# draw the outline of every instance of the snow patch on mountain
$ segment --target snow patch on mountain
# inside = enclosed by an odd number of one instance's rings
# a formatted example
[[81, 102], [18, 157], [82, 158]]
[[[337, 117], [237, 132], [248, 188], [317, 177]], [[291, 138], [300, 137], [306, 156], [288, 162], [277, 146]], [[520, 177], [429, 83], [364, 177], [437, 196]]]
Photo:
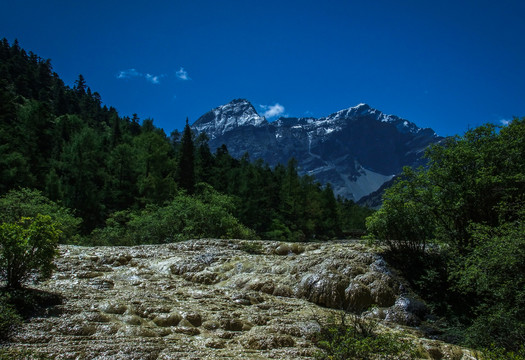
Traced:
[[212, 139], [236, 128], [243, 126], [259, 126], [268, 123], [265, 117], [259, 115], [251, 103], [244, 99], [237, 99], [225, 105], [220, 106], [210, 111], [198, 119], [192, 126], [196, 130], [199, 132], [206, 132], [208, 136]]
[[363, 197], [377, 190], [386, 182], [392, 179], [396, 175], [386, 175], [380, 174], [365, 168], [356, 163], [356, 167], [359, 167], [359, 171], [360, 175], [355, 181], [347, 183], [347, 191], [352, 194], [353, 199], [357, 201]]

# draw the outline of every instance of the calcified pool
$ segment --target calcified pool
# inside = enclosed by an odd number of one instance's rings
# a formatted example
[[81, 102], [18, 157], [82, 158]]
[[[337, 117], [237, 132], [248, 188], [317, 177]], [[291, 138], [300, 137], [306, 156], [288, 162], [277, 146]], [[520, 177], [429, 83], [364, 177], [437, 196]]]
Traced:
[[[61, 246], [53, 277], [35, 288], [60, 295], [64, 302], [47, 310], [46, 316], [34, 317], [27, 321], [14, 336], [8, 346], [15, 349], [27, 349], [59, 359], [219, 359], [224, 358], [263, 359], [312, 359], [318, 351], [313, 343], [321, 324], [331, 317], [340, 316], [342, 310], [361, 311], [375, 305], [365, 316], [374, 317], [384, 325], [385, 331], [410, 330], [411, 337], [418, 332], [406, 326], [418, 325], [427, 310], [377, 254], [372, 253], [367, 246], [356, 241], [344, 241], [320, 243], [286, 243], [266, 241], [218, 240], [206, 239], [163, 245], [127, 247], [91, 247]], [[415, 339], [428, 358], [461, 358], [466, 355], [459, 349], [436, 341]]]

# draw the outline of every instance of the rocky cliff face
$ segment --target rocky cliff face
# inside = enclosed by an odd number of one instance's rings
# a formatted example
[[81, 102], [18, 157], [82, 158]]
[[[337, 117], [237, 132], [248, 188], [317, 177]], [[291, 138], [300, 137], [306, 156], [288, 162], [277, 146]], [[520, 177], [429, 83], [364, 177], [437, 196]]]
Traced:
[[[86, 247], [64, 246], [60, 248], [61, 257], [56, 261], [57, 269], [52, 279], [38, 288], [62, 296], [62, 304], [49, 308], [44, 316], [33, 317], [17, 332], [9, 346], [14, 349], [30, 350], [59, 359], [268, 359], [311, 359], [318, 351], [313, 341], [323, 322], [330, 316], [339, 316], [342, 310], [363, 310], [374, 304], [379, 306], [365, 315], [379, 320], [384, 331], [392, 331], [400, 325], [417, 325], [425, 315], [426, 309], [378, 255], [359, 242], [347, 241], [324, 243], [284, 243], [268, 241], [214, 240], [193, 240], [175, 244], [131, 247]], [[407, 335], [429, 354], [427, 358], [442, 358], [452, 351], [461, 358], [463, 351], [440, 342], [416, 339], [417, 332], [407, 329]]]
[[279, 163], [286, 164], [291, 157], [297, 159], [300, 173], [312, 175], [323, 184], [330, 182], [337, 194], [356, 201], [378, 189], [383, 184], [401, 171], [403, 166], [416, 166], [421, 163], [422, 152], [428, 145], [441, 139], [433, 130], [419, 128], [413, 123], [392, 115], [387, 115], [363, 103], [319, 119], [311, 118], [281, 118], [273, 122], [267, 122], [265, 118], [258, 115], [252, 105], [246, 100], [240, 99], [219, 107], [210, 111], [197, 120], [192, 126], [195, 131], [207, 133], [210, 139], [210, 146], [212, 150], [225, 143], [232, 157], [240, 157], [248, 151], [252, 159], [261, 158], [273, 166]]
[[201, 132], [206, 132], [210, 136], [214, 138], [242, 126], [260, 126], [268, 123], [264, 117], [259, 116], [252, 104], [245, 100], [237, 99], [227, 104], [214, 109], [202, 116], [193, 124], [193, 128], [197, 129]]

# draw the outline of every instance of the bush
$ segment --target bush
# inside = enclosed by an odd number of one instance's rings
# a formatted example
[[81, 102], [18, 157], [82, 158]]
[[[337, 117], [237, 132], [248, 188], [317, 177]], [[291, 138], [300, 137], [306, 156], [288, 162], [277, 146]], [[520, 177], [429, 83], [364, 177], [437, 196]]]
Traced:
[[61, 232], [57, 229], [57, 225], [52, 221], [51, 217], [37, 214], [35, 218], [24, 217], [14, 223], [2, 223], [0, 226], [0, 277], [7, 282], [7, 287], [15, 289], [20, 288], [22, 284], [32, 277], [36, 279], [42, 279], [50, 276], [53, 268], [53, 260], [57, 252], [58, 240]]
[[241, 244], [241, 250], [247, 252], [245, 253], [254, 254], [262, 254], [264, 250], [261, 243], [256, 241], [247, 241]]
[[177, 195], [171, 202], [164, 206], [150, 205], [139, 211], [122, 211], [114, 213], [107, 221], [105, 228], [95, 230], [92, 234], [92, 240], [94, 244], [105, 245], [130, 245], [166, 243], [196, 238], [225, 238], [254, 239], [255, 235], [253, 231], [241, 224], [231, 213], [233, 202], [230, 197], [218, 193], [207, 185], [197, 186], [199, 194], [192, 196], [181, 194]]
[[18, 221], [23, 217], [28, 217], [33, 218], [40, 214], [47, 215], [51, 217], [56, 227], [61, 232], [59, 241], [62, 243], [69, 242], [73, 242], [75, 237], [78, 233], [78, 229], [82, 220], [74, 216], [71, 210], [56, 203], [43, 196], [41, 191], [24, 188], [17, 190], [12, 190], [0, 198], [0, 223], [14, 223]]
[[496, 228], [478, 225], [473, 227], [472, 234], [474, 241], [478, 244], [455, 268], [452, 274], [456, 284], [456, 290], [461, 291], [464, 295], [476, 298], [477, 302], [475, 309], [477, 317], [468, 328], [466, 333], [468, 344], [474, 346], [490, 346], [492, 342], [511, 350], [517, 351], [525, 341], [525, 276], [525, 213], [523, 209], [518, 217], [522, 219], [512, 223], [508, 223]]
[[328, 325], [323, 327], [319, 335], [317, 345], [324, 351], [318, 355], [318, 359], [336, 360], [337, 359], [375, 359], [379, 358], [384, 359], [416, 359], [417, 355], [415, 347], [400, 336], [396, 334], [386, 333], [379, 333], [377, 330], [377, 323], [372, 320], [363, 319], [355, 315], [343, 315], [340, 322], [331, 321]]
[[409, 168], [405, 168], [403, 178], [397, 181], [391, 188], [387, 189], [383, 197], [383, 205], [379, 210], [366, 219], [366, 226], [369, 234], [368, 238], [377, 239], [389, 247], [389, 251], [404, 254], [421, 254], [425, 252], [428, 240], [432, 239], [434, 231], [434, 221], [430, 215], [428, 195], [424, 190], [425, 181], [420, 172], [415, 172]]
[[482, 352], [475, 354], [477, 360], [525, 360], [525, 346], [522, 345], [520, 349], [516, 352], [510, 352], [505, 350], [504, 348], [492, 346], [483, 350]]
[[9, 303], [7, 295], [0, 294], [0, 339], [6, 339], [12, 331], [17, 325], [21, 323], [21, 318], [16, 311], [13, 306]]

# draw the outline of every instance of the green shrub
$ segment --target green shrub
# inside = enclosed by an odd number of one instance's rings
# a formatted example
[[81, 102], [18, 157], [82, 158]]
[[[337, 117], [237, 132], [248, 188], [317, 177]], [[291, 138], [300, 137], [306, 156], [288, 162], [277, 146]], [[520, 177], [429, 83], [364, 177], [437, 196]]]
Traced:
[[53, 260], [57, 252], [58, 240], [61, 232], [57, 229], [57, 225], [52, 221], [51, 217], [37, 214], [35, 218], [24, 217], [14, 223], [4, 223], [0, 224], [0, 279], [7, 281], [7, 287], [15, 289], [19, 288], [30, 278], [42, 279], [50, 276], [53, 268]]
[[525, 360], [525, 346], [522, 345], [517, 352], [508, 351], [500, 347], [495, 347], [494, 345], [488, 348], [487, 348], [482, 351], [475, 354], [476, 360]]
[[241, 250], [242, 250], [250, 254], [262, 254], [263, 250], [262, 244], [260, 242], [254, 241], [246, 241], [241, 244]]
[[280, 241], [290, 241], [291, 238], [292, 240], [292, 233], [290, 229], [278, 219], [273, 219], [271, 224], [270, 231], [267, 232], [263, 235], [265, 239], [268, 239]]
[[0, 294], [0, 339], [6, 339], [9, 335], [21, 322], [21, 318], [12, 305], [9, 303], [7, 295]]
[[420, 254], [425, 252], [427, 242], [432, 239], [435, 226], [434, 221], [429, 215], [431, 211], [427, 204], [429, 195], [422, 190], [426, 184], [421, 172], [415, 172], [406, 166], [403, 174], [403, 178], [387, 189], [383, 197], [383, 205], [379, 210], [366, 219], [366, 227], [370, 238], [379, 240], [388, 247], [391, 252], [406, 254]]
[[332, 320], [325, 327], [324, 325], [321, 331], [316, 345], [324, 351], [318, 354], [318, 359], [334, 360], [339, 359], [360, 359], [364, 360], [373, 359], [417, 359], [417, 354], [414, 345], [403, 339], [400, 335], [389, 333], [381, 333], [377, 331], [377, 323], [372, 320], [367, 320], [355, 315], [343, 315], [340, 322], [336, 322]]
[[478, 245], [456, 265], [452, 274], [455, 281], [457, 291], [463, 294], [478, 299], [475, 307], [476, 317], [466, 331], [466, 338], [468, 345], [487, 347], [494, 343], [509, 350], [517, 351], [525, 340], [525, 275], [525, 211], [521, 210], [519, 220], [513, 223], [508, 223], [496, 228], [478, 225], [473, 227], [472, 234], [474, 240]]
[[74, 242], [77, 235], [79, 226], [82, 220], [74, 216], [71, 210], [56, 203], [43, 196], [41, 191], [24, 188], [17, 190], [12, 190], [0, 198], [0, 223], [14, 223], [18, 221], [23, 217], [29, 217], [33, 218], [40, 214], [50, 216], [56, 227], [61, 233], [59, 239], [61, 243]]
[[149, 205], [144, 210], [134, 211], [122, 211], [114, 213], [107, 221], [105, 228], [95, 230], [92, 234], [92, 240], [94, 244], [103, 245], [129, 245], [166, 243], [196, 238], [227, 238], [252, 239], [256, 237], [253, 231], [241, 224], [232, 214], [233, 202], [230, 197], [218, 193], [207, 185], [197, 186], [198, 194], [191, 196], [184, 194], [179, 194], [165, 206]]

